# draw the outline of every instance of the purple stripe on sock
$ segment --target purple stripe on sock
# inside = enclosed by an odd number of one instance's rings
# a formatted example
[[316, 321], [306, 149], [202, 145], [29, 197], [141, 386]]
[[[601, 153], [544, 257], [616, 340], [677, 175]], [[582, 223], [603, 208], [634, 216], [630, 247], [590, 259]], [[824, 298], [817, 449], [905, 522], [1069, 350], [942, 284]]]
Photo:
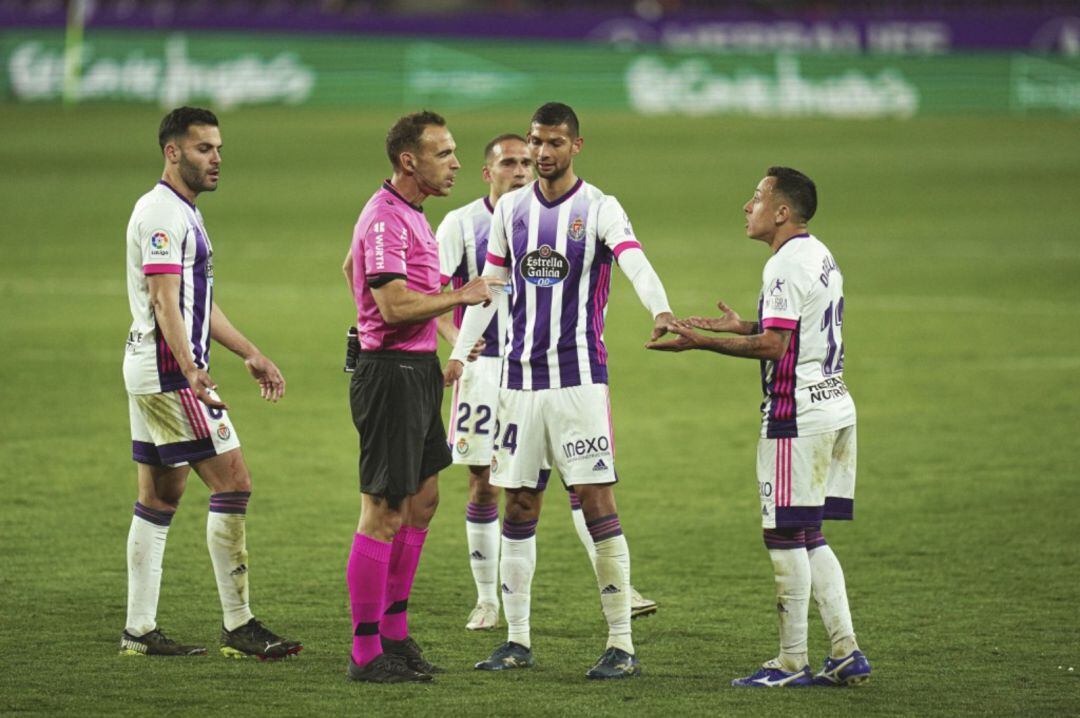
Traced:
[[622, 535], [621, 525], [617, 514], [612, 514], [585, 523], [594, 543], [594, 544], [617, 536]]
[[807, 528], [805, 531], [805, 548], [808, 550], [812, 550], [827, 545], [825, 538], [821, 530], [814, 528]]
[[468, 502], [466, 509], [466, 516], [467, 522], [474, 523], [490, 523], [498, 520], [498, 504], [479, 504]]
[[169, 527], [176, 511], [161, 511], [149, 508], [136, 501], [134, 505], [134, 515], [150, 523], [160, 526]]
[[763, 534], [765, 546], [769, 549], [788, 550], [801, 549], [805, 548], [806, 534], [803, 529], [798, 529], [788, 528], [786, 529], [764, 529]]
[[537, 523], [536, 520], [524, 522], [515, 522], [504, 519], [502, 533], [503, 537], [514, 540], [524, 540], [535, 536]]
[[576, 493], [572, 489], [569, 493], [569, 498], [570, 506], [572, 510], [581, 510], [581, 504], [580, 499]]
[[250, 495], [250, 492], [221, 492], [210, 496], [209, 510], [212, 512], [226, 514], [246, 514], [247, 506]]

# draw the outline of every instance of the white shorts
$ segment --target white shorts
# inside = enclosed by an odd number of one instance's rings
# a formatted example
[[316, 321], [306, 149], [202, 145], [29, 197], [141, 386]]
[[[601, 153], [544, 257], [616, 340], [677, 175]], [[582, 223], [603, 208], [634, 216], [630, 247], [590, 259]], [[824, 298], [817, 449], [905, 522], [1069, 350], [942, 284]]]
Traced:
[[759, 438], [757, 455], [757, 473], [761, 506], [763, 528], [819, 527], [823, 519], [852, 520], [856, 470], [856, 426], [852, 426], [812, 436], [781, 439]]
[[614, 464], [614, 446], [608, 387], [605, 383], [531, 391], [500, 388], [494, 453], [491, 463], [490, 484], [506, 488], [544, 488], [552, 465], [558, 470], [566, 486], [614, 483], [617, 479]]
[[461, 377], [454, 387], [450, 416], [448, 443], [452, 451], [454, 463], [475, 466], [486, 466], [491, 462], [495, 423], [495, 411], [498, 406], [500, 378], [502, 363], [502, 357], [478, 357], [475, 361], [466, 363]]
[[[129, 413], [132, 441], [132, 458], [139, 463], [157, 466], [180, 466], [204, 460], [239, 447], [240, 443], [227, 412], [209, 407], [197, 399], [189, 387], [178, 391], [152, 394], [129, 394]], [[211, 390], [210, 395], [217, 397]]]

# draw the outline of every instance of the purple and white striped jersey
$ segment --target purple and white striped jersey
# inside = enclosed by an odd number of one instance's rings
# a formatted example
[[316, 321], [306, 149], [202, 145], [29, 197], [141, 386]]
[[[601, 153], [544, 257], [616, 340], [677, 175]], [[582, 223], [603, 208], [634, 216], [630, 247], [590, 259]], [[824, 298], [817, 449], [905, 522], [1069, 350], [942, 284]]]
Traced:
[[179, 305], [186, 326], [188, 342], [187, 347], [198, 367], [209, 370], [210, 320], [213, 297], [212, 247], [199, 210], [163, 181], [137, 200], [127, 229], [126, 263], [129, 303], [133, 319], [127, 341], [124, 362], [125, 387], [131, 394], [146, 394], [172, 391], [189, 387], [169, 346], [159, 332], [150, 300], [147, 276], [158, 274], [178, 274], [181, 278]]
[[[439, 247], [439, 259], [442, 285], [452, 284], [453, 288], [459, 288], [482, 273], [485, 265], [493, 210], [489, 198], [485, 196], [447, 214], [435, 232]], [[505, 303], [500, 303], [497, 314], [483, 333], [485, 347], [481, 355], [488, 357], [502, 357], [503, 342], [508, 318], [508, 310]], [[453, 313], [454, 325], [460, 328], [465, 310], [465, 306], [456, 306]]]
[[761, 436], [767, 438], [790, 438], [823, 433], [856, 424], [855, 405], [843, 380], [844, 352], [842, 329], [844, 308], [843, 277], [835, 260], [826, 246], [809, 233], [790, 238], [768, 261], [763, 271], [763, 286], [759, 301], [759, 320], [763, 329], [773, 328], [788, 329], [792, 332], [787, 351], [779, 361], [761, 361], [761, 374], [764, 399], [761, 407], [763, 419]]
[[502, 385], [509, 389], [536, 390], [607, 382], [606, 351], [603, 334], [613, 261], [628, 248], [641, 248], [625, 212], [617, 200], [579, 179], [573, 188], [555, 202], [545, 200], [536, 182], [502, 196], [495, 207], [488, 245], [487, 262], [510, 269], [510, 323], [507, 330]]

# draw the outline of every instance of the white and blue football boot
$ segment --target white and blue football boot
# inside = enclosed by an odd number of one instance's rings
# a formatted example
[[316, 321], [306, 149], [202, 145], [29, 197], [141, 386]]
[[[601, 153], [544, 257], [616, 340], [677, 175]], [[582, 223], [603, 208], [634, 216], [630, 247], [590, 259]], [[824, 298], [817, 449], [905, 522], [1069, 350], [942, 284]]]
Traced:
[[814, 686], [834, 687], [853, 686], [868, 682], [871, 672], [871, 666], [862, 651], [856, 650], [845, 657], [837, 659], [826, 657], [823, 669], [813, 677]]
[[731, 685], [737, 687], [762, 688], [784, 688], [809, 687], [814, 685], [814, 680], [808, 665], [804, 666], [800, 671], [792, 672], [784, 670], [778, 660], [774, 658], [763, 664], [760, 670], [749, 676], [733, 680]]

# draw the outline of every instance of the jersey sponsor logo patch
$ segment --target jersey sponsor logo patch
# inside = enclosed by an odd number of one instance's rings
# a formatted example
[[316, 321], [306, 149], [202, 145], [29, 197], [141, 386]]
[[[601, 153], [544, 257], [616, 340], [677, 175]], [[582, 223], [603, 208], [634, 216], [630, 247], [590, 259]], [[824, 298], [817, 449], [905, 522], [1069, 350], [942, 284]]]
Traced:
[[528, 282], [539, 287], [548, 287], [556, 285], [565, 280], [569, 273], [569, 263], [567, 259], [547, 245], [541, 245], [538, 249], [526, 254], [520, 262], [519, 269], [521, 276]]
[[157, 231], [152, 234], [150, 240], [150, 245], [151, 249], [150, 254], [153, 256], [168, 256], [169, 252], [169, 246], [170, 242], [167, 234], [161, 231]]
[[777, 278], [774, 282], [772, 286], [769, 291], [770, 296], [777, 296], [783, 294], [783, 287], [786, 283], [786, 280], [781, 279]]
[[581, 217], [575, 217], [568, 226], [567, 233], [568, 239], [579, 242], [584, 240], [585, 236], [585, 224]]

